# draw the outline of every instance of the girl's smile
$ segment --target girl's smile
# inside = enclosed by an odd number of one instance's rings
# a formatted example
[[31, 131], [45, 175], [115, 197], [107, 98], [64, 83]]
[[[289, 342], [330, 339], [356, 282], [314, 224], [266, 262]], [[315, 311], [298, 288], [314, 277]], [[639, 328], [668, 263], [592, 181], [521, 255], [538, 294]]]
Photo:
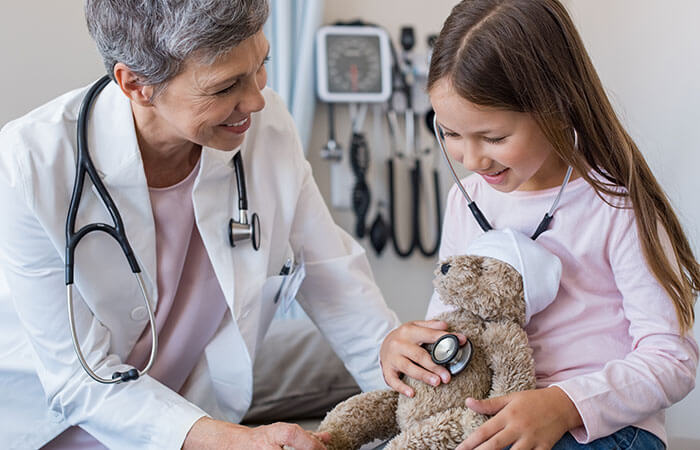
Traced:
[[510, 192], [516, 190], [541, 190], [557, 186], [561, 183], [567, 168], [566, 164], [561, 160], [531, 114], [480, 106], [472, 103], [459, 95], [448, 80], [437, 81], [430, 92], [431, 101], [440, 125], [444, 132], [446, 147], [450, 155], [467, 169], [480, 175], [494, 188], [503, 192]]

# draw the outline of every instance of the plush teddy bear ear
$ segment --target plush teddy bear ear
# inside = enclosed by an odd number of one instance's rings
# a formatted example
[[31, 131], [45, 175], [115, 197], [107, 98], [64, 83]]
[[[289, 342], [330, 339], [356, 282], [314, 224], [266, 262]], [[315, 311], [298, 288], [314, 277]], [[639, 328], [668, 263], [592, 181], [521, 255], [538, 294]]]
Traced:
[[558, 291], [562, 268], [559, 258], [541, 245], [520, 232], [509, 229], [488, 231], [472, 242], [467, 249], [466, 254], [491, 257], [507, 263], [520, 273], [522, 277], [524, 294], [526, 305], [526, 312], [525, 325], [529, 322], [532, 316], [545, 309], [554, 299]]

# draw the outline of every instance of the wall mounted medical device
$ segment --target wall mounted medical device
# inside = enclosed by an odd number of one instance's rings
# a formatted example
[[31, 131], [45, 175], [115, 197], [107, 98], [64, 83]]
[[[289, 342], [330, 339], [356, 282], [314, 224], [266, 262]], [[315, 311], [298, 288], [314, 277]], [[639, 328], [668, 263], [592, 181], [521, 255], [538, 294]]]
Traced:
[[368, 26], [327, 26], [319, 29], [316, 36], [317, 90], [320, 99], [327, 102], [364, 103], [385, 102], [391, 94], [391, 59], [388, 33], [381, 28]]

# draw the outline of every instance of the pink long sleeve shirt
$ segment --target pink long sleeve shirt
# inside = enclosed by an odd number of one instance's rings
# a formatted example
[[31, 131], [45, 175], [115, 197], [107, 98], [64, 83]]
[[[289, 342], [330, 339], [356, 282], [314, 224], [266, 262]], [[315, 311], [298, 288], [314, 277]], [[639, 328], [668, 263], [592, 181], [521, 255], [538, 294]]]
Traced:
[[[549, 229], [537, 241], [560, 258], [563, 266], [560, 288], [554, 302], [531, 320], [526, 329], [533, 352], [538, 387], [559, 386], [571, 398], [583, 420], [584, 426], [571, 431], [578, 442], [585, 443], [610, 434], [628, 425], [634, 425], [653, 433], [665, 442], [664, 409], [679, 401], [694, 388], [698, 359], [698, 347], [691, 334], [681, 336], [675, 311], [670, 299], [648, 268], [639, 242], [633, 209], [613, 208], [599, 198], [592, 187], [581, 177], [567, 185]], [[511, 228], [531, 235], [559, 192], [559, 187], [540, 191], [501, 193], [492, 188], [477, 174], [463, 180], [464, 187], [496, 229]], [[447, 199], [440, 258], [463, 254], [471, 241], [482, 233], [457, 187], [453, 186]], [[428, 319], [449, 309], [434, 292], [427, 311]]]

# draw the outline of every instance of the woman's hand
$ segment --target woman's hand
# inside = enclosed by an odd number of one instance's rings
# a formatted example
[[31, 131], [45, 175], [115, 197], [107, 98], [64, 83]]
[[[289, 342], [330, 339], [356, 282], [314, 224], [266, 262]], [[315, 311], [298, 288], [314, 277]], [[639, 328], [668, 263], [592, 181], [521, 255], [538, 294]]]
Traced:
[[313, 433], [305, 431], [299, 426], [294, 424], [278, 423], [252, 428], [240, 425], [216, 420], [206, 417], [202, 417], [193, 425], [188, 434], [183, 445], [183, 450], [196, 449], [211, 449], [228, 448], [245, 450], [249, 449], [278, 450], [286, 446], [292, 447], [296, 450], [325, 450], [323, 443], [327, 443], [331, 436], [327, 433]]
[[[434, 386], [444, 383], [448, 383], [450, 379], [450, 372], [443, 367], [434, 363], [429, 353], [420, 345], [426, 343], [434, 343], [444, 334], [448, 327], [445, 321], [417, 321], [405, 323], [387, 335], [381, 346], [380, 353], [380, 361], [385, 381], [393, 389], [409, 397], [414, 396], [414, 390], [400, 380], [400, 374], [404, 374], [413, 378]], [[466, 344], [466, 337], [457, 333], [461, 345]]]
[[566, 432], [583, 424], [582, 420], [575, 406], [563, 390], [555, 386], [543, 389], [524, 391], [484, 400], [467, 399], [466, 406], [479, 414], [495, 415], [481, 426], [456, 448], [457, 450], [480, 449], [478, 450], [499, 449], [512, 445], [512, 450], [533, 449], [551, 449]]

